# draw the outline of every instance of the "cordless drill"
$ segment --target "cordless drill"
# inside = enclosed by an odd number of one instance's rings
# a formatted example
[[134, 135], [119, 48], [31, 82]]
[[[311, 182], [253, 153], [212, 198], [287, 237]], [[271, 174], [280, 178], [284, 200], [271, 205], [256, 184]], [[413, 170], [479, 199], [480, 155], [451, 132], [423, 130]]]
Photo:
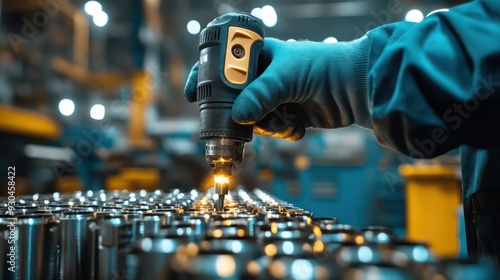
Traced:
[[218, 196], [215, 202], [216, 211], [224, 210], [224, 200], [228, 190], [233, 168], [243, 160], [245, 142], [252, 141], [253, 126], [249, 125], [241, 125], [234, 122], [231, 116], [232, 106], [237, 97], [246, 86], [256, 78], [259, 53], [263, 46], [264, 30], [260, 20], [248, 14], [240, 13], [229, 13], [215, 19], [200, 33], [199, 44], [200, 53], [197, 90], [197, 100], [200, 107], [200, 126], [199, 135], [201, 139], [206, 141], [205, 156], [214, 172], [214, 184], [215, 192]]

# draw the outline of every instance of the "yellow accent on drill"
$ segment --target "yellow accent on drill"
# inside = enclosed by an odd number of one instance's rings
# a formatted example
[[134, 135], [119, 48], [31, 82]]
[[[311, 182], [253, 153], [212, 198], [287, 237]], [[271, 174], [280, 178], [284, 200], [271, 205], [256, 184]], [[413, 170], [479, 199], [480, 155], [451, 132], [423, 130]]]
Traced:
[[[256, 33], [250, 30], [244, 29], [240, 27], [230, 26], [228, 33], [228, 39], [226, 49], [224, 72], [225, 78], [231, 83], [237, 85], [242, 85], [246, 83], [248, 79], [248, 72], [250, 61], [250, 53], [251, 47], [255, 41], [263, 41], [262, 37]], [[243, 47], [245, 53], [243, 57], [239, 58], [235, 57], [232, 52], [233, 47], [237, 45]]]

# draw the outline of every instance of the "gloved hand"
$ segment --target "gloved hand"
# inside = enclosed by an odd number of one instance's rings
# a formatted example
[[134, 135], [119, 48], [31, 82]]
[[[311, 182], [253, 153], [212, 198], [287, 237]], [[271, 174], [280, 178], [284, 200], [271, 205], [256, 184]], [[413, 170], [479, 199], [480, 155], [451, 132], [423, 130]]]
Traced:
[[[254, 133], [273, 136], [290, 140], [297, 140], [303, 137], [307, 127], [330, 128], [344, 127], [354, 124], [370, 128], [371, 123], [366, 82], [367, 62], [369, 41], [364, 37], [355, 41], [343, 43], [329, 44], [308, 41], [288, 42], [270, 38], [265, 39], [263, 48], [259, 56], [259, 76], [244, 89], [235, 101], [232, 111], [232, 117], [235, 122], [248, 125], [254, 125]], [[196, 102], [196, 91], [198, 64], [195, 64], [189, 76], [185, 89], [185, 95], [188, 101]]]

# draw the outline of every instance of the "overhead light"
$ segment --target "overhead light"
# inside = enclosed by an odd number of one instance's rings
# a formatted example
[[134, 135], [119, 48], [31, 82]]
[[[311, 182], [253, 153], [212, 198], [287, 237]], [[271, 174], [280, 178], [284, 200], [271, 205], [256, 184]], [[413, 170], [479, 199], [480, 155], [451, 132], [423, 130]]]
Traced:
[[251, 15], [257, 17], [257, 18], [261, 18], [261, 15], [262, 9], [258, 7], [256, 8], [255, 8], [251, 11]]
[[105, 108], [103, 105], [99, 104], [96, 104], [91, 107], [90, 114], [91, 118], [95, 119], [96, 120], [101, 120], [104, 118], [105, 114]]
[[323, 42], [329, 44], [333, 44], [338, 43], [338, 40], [334, 37], [327, 37], [327, 38], [323, 40]]
[[73, 154], [71, 149], [58, 147], [39, 145], [33, 144], [29, 144], [24, 147], [24, 152], [27, 157], [33, 158], [37, 158], [49, 160], [66, 161], [70, 159]]
[[261, 12], [261, 18], [263, 22], [266, 26], [271, 27], [275, 26], [277, 22], [277, 15], [275, 10], [272, 6], [268, 5], [266, 5], [262, 7]]
[[62, 99], [59, 103], [58, 107], [61, 114], [65, 116], [69, 116], [73, 114], [75, 110], [75, 105], [73, 101], [69, 99]]
[[423, 14], [420, 10], [414, 9], [415, 10], [411, 10], [406, 14], [405, 19], [406, 21], [411, 22], [420, 22], [424, 19], [424, 15]]
[[108, 14], [103, 11], [101, 11], [99, 12], [93, 16], [93, 20], [94, 24], [98, 26], [98, 27], [102, 27], [106, 25], [108, 21]]
[[85, 12], [90, 15], [93, 16], [94, 16], [100, 12], [102, 11], [102, 6], [99, 2], [95, 1], [89, 1], [85, 4], [84, 8]]
[[201, 27], [199, 22], [195, 20], [190, 20], [187, 25], [187, 29], [190, 34], [197, 34], [201, 31], [200, 30]]

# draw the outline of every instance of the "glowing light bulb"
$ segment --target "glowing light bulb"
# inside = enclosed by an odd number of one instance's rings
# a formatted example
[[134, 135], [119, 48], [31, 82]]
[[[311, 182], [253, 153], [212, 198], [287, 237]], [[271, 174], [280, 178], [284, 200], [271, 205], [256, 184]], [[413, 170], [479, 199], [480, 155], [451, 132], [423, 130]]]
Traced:
[[415, 9], [408, 12], [405, 17], [405, 20], [409, 22], [416, 22], [416, 23], [420, 22], [424, 19], [424, 15], [423, 14], [420, 10]]
[[200, 31], [201, 27], [199, 22], [195, 20], [190, 20], [187, 25], [187, 29], [190, 34], [198, 34]]

